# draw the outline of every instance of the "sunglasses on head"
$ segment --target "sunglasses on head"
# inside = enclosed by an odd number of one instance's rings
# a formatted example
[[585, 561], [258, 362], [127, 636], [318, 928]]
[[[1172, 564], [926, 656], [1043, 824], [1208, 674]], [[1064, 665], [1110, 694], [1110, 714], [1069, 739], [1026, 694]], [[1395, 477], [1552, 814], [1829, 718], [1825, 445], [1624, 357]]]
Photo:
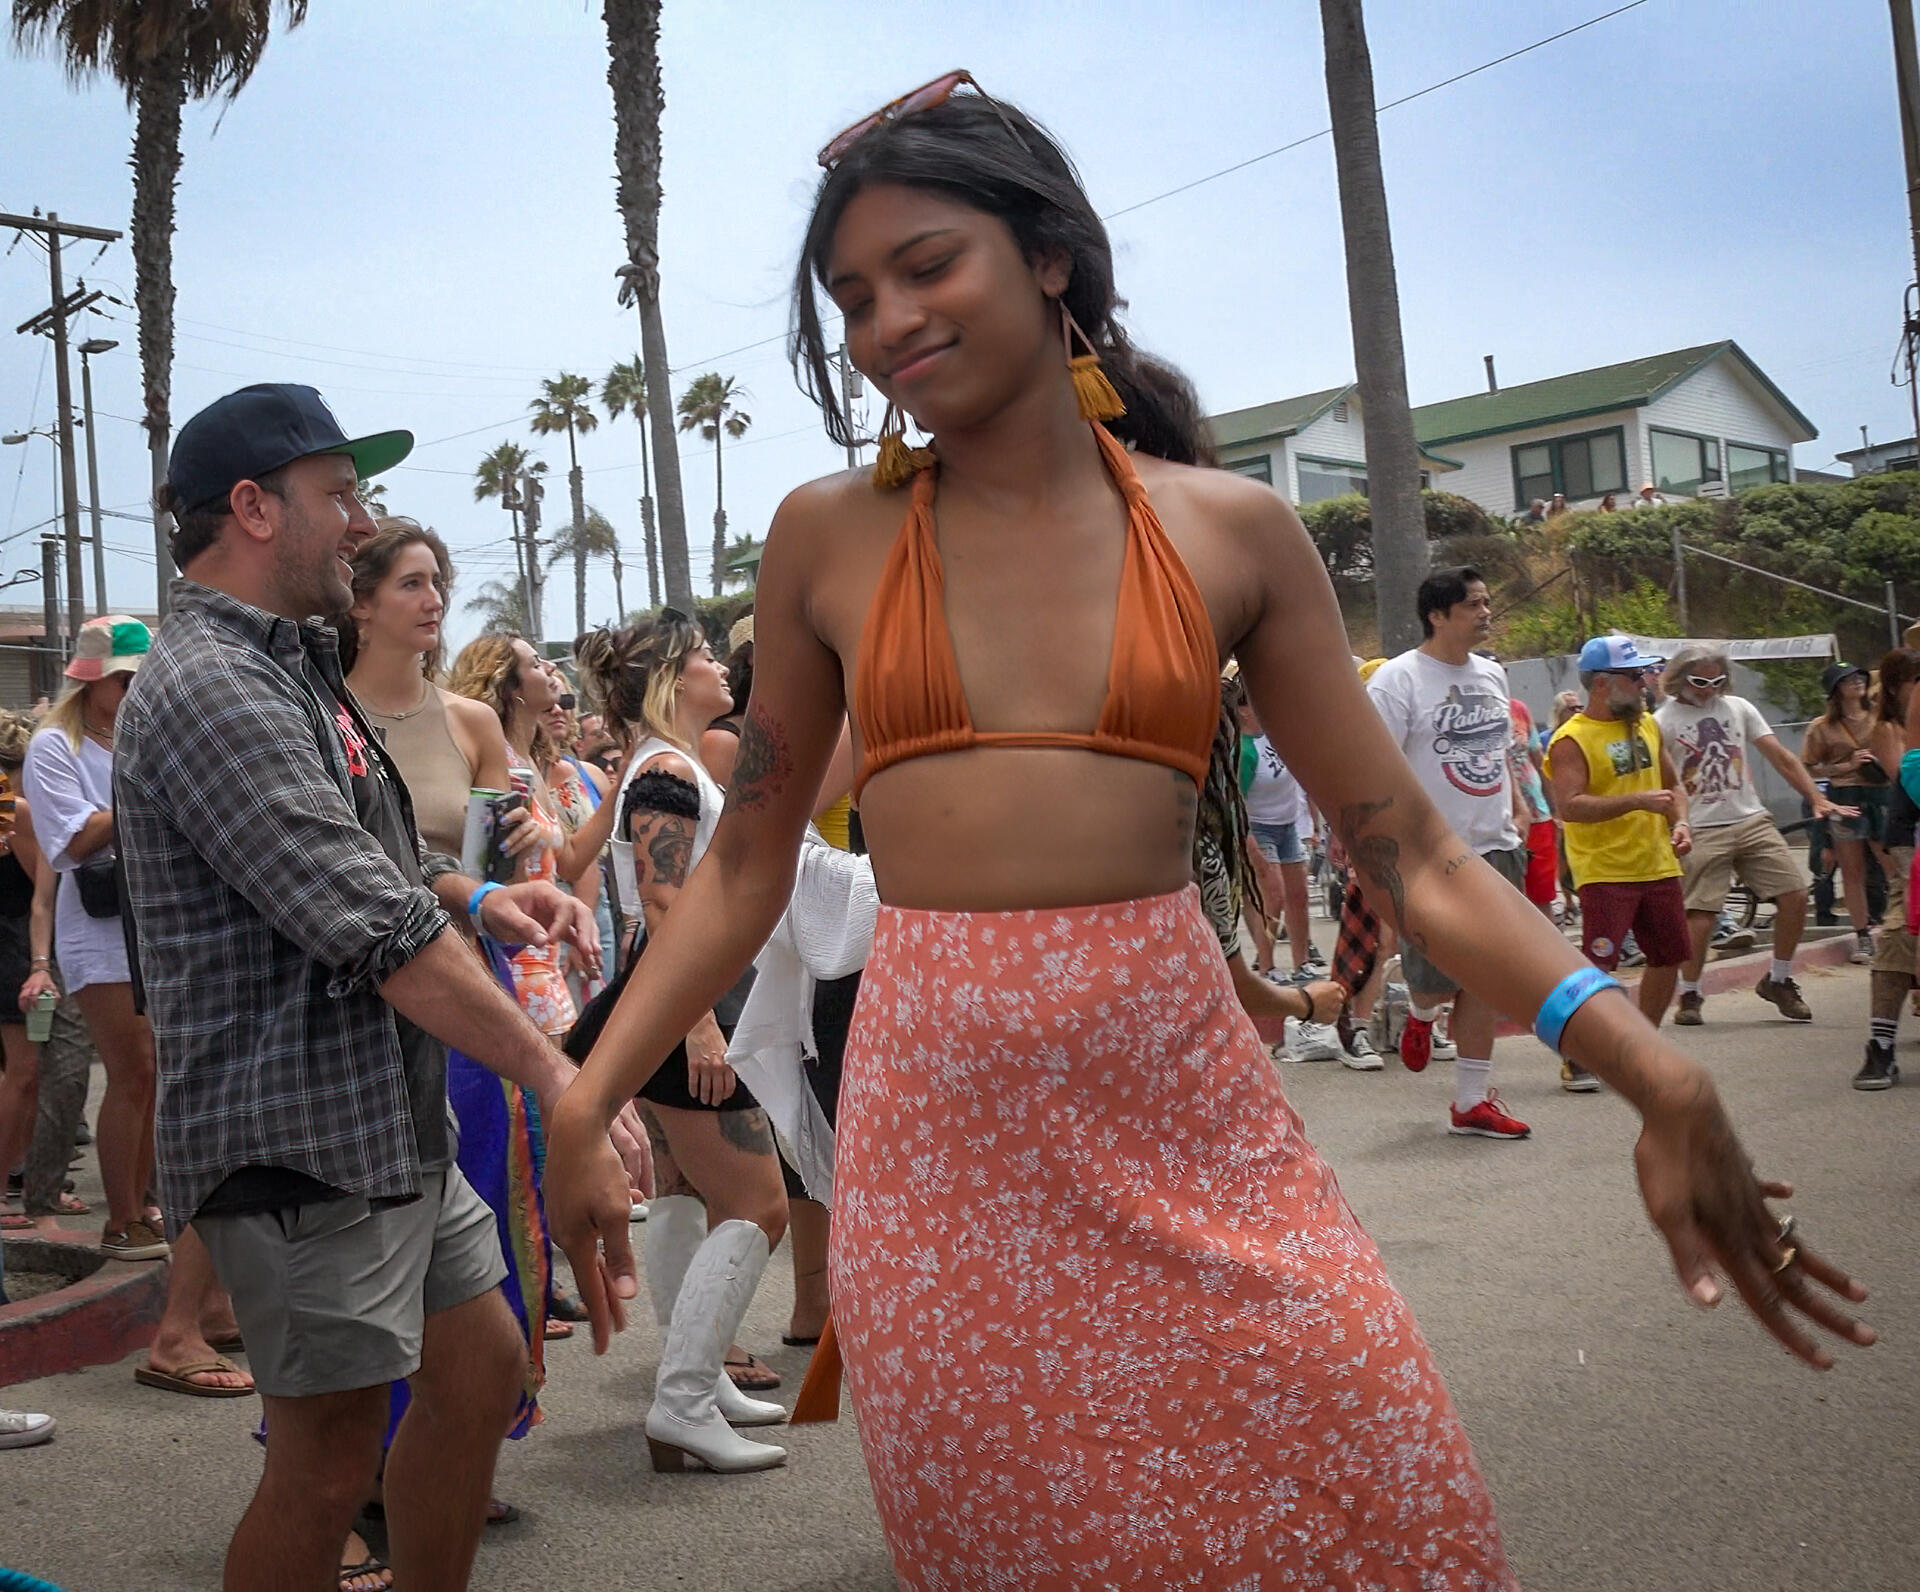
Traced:
[[834, 137], [818, 152], [818, 164], [831, 171], [862, 138], [877, 128], [938, 106], [948, 101], [962, 84], [968, 85], [992, 107], [1009, 134], [1024, 150], [1028, 147], [1001, 107], [966, 70], [955, 70], [944, 74], [912, 90], [859, 120]]

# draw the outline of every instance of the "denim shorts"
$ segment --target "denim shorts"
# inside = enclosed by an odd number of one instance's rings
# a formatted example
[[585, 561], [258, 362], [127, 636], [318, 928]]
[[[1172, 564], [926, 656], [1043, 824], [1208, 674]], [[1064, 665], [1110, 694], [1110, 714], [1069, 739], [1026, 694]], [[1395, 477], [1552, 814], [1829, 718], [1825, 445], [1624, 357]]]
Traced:
[[1296, 824], [1291, 822], [1277, 823], [1250, 821], [1250, 834], [1261, 856], [1270, 864], [1304, 863], [1305, 855]]

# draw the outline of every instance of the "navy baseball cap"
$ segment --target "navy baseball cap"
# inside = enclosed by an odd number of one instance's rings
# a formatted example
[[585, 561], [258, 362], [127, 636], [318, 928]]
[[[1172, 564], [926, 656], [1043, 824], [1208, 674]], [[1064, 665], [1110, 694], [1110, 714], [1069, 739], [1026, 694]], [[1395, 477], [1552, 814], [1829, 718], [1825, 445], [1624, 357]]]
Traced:
[[398, 429], [350, 440], [317, 390], [300, 384], [265, 383], [245, 387], [214, 401], [180, 427], [170, 455], [167, 480], [177, 503], [189, 510], [225, 500], [236, 483], [256, 479], [298, 459], [319, 454], [345, 454], [353, 460], [359, 479], [368, 479], [397, 465], [411, 452], [414, 434]]

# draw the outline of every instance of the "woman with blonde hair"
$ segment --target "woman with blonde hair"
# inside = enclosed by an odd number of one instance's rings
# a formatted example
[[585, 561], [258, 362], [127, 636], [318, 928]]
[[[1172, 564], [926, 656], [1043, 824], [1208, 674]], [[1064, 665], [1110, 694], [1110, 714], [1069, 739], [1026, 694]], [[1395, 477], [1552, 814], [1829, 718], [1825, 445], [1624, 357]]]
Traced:
[[99, 1249], [111, 1259], [131, 1261], [171, 1256], [173, 1263], [165, 1312], [145, 1365], [136, 1369], [136, 1379], [147, 1385], [200, 1397], [243, 1397], [253, 1392], [251, 1376], [214, 1348], [209, 1336], [225, 1341], [237, 1331], [204, 1246], [188, 1225], [169, 1246], [148, 1196], [153, 1169], [155, 1059], [151, 1027], [135, 1008], [113, 847], [113, 731], [120, 704], [152, 641], [146, 625], [125, 615], [109, 615], [84, 624], [65, 672], [71, 683], [29, 742], [21, 775], [43, 856], [59, 877], [54, 926], [63, 979], [80, 1008], [106, 1073], [106, 1090], [95, 1125], [96, 1147], [108, 1208]]
[[[787, 1194], [768, 1116], [727, 1063], [727, 1039], [738, 1012], [721, 1003], [702, 1012], [637, 1094], [653, 1142], [656, 1189], [646, 1224], [647, 1274], [655, 1315], [666, 1336], [646, 1429], [655, 1469], [678, 1471], [691, 1456], [715, 1471], [755, 1471], [784, 1463], [785, 1449], [740, 1438], [730, 1426], [776, 1424], [786, 1419], [782, 1406], [747, 1397], [727, 1371], [731, 1362], [751, 1372], [755, 1358], [728, 1355], [772, 1250], [787, 1229]], [[628, 751], [626, 772], [608, 807], [617, 809], [613, 844], [616, 881], [626, 916], [639, 925], [635, 956], [659, 934], [720, 820], [722, 793], [696, 752], [702, 733], [733, 704], [727, 678], [695, 620], [665, 608], [653, 619], [626, 630], [591, 632], [576, 647], [583, 682]], [[568, 1041], [570, 1054], [584, 1055], [617, 992], [617, 986]]]
[[[563, 821], [563, 802], [544, 773], [557, 756], [541, 721], [558, 702], [564, 685], [556, 669], [522, 637], [490, 632], [468, 643], [455, 658], [447, 689], [489, 707], [506, 739], [509, 777], [524, 783], [532, 843], [520, 851], [522, 877], [574, 886], [594, 867], [612, 829], [613, 814], [598, 815], [570, 833]], [[521, 947], [511, 958], [517, 995], [530, 1019], [558, 1044], [572, 1026], [577, 1013], [561, 964], [562, 948], [557, 945]]]

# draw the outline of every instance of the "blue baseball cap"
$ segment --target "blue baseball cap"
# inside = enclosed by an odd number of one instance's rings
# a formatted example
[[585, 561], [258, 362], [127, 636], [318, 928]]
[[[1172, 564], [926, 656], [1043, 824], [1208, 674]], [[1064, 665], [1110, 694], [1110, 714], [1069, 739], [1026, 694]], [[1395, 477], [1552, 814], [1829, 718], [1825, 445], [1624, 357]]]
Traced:
[[1630, 637], [1617, 634], [1592, 637], [1583, 646], [1578, 657], [1578, 669], [1582, 674], [1603, 672], [1642, 673], [1663, 668], [1667, 659], [1642, 653]]
[[255, 480], [298, 459], [319, 454], [345, 454], [353, 460], [359, 479], [367, 479], [397, 465], [410, 453], [414, 440], [410, 431], [394, 430], [350, 440], [317, 390], [300, 384], [266, 383], [245, 387], [214, 401], [182, 425], [170, 453], [167, 479], [175, 500], [184, 509], [195, 509], [224, 500], [239, 481]]

